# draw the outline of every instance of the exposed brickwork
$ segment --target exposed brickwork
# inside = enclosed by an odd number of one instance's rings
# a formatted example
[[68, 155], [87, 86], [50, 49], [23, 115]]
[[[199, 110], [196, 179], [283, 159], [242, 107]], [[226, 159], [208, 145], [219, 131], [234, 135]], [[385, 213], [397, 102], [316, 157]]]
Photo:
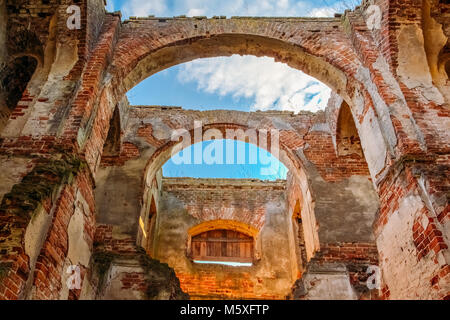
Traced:
[[193, 275], [191, 274], [177, 273], [177, 276], [180, 280], [182, 289], [190, 294], [191, 299], [212, 299], [210, 298], [219, 299], [285, 299], [285, 296], [275, 295], [259, 294], [255, 293], [255, 286], [259, 285], [255, 282], [252, 275], [246, 272], [229, 274], [227, 277], [218, 277], [216, 272], [201, 272], [198, 274]]
[[341, 261], [354, 262], [363, 262], [376, 265], [378, 264], [378, 254], [376, 246], [374, 243], [328, 243], [330, 244], [321, 245], [320, 253], [316, 255], [316, 259], [320, 259], [324, 262], [337, 262]]
[[[216, 179], [162, 178], [162, 191], [158, 215], [158, 225], [159, 231], [154, 240], [157, 249], [156, 257], [172, 266], [181, 282], [181, 288], [193, 298], [232, 299], [238, 298], [259, 299], [285, 299], [293, 282], [290, 268], [297, 262], [291, 252], [295, 244], [291, 243], [287, 232], [278, 234], [277, 229], [288, 229], [291, 219], [287, 218], [284, 205], [285, 180], [265, 181], [250, 179]], [[191, 250], [189, 246], [191, 231], [195, 235], [206, 230], [225, 229], [241, 232], [253, 238], [253, 248], [252, 265], [235, 267], [231, 266], [210, 264], [201, 264], [193, 262], [190, 254]], [[266, 241], [271, 234], [270, 246]], [[272, 269], [268, 270], [267, 265], [273, 265]]]
[[319, 132], [308, 133], [304, 140], [312, 147], [306, 150], [305, 154], [308, 159], [315, 164], [321, 175], [326, 181], [338, 181], [351, 176], [356, 175], [369, 176], [369, 171], [363, 157], [356, 154], [341, 156], [337, 156], [330, 135], [325, 135]]
[[[367, 164], [361, 156], [355, 155], [337, 156], [332, 139], [332, 135], [328, 132], [314, 129], [314, 125], [321, 125], [326, 123], [325, 114], [321, 112], [315, 114], [304, 112], [296, 115], [288, 112], [276, 112], [245, 113], [229, 111], [209, 111], [205, 112], [186, 110], [175, 107], [149, 106], [141, 106], [137, 107], [131, 107], [128, 125], [125, 131], [122, 152], [118, 157], [107, 157], [101, 160], [103, 165], [123, 165], [126, 161], [140, 156], [144, 148], [150, 146], [156, 148], [153, 158], [173, 147], [173, 143], [170, 138], [171, 132], [162, 134], [159, 129], [162, 125], [158, 123], [154, 128], [151, 124], [141, 124], [142, 122], [155, 117], [162, 120], [165, 125], [172, 130], [183, 129], [190, 131], [193, 139], [194, 120], [203, 123], [203, 133], [210, 129], [219, 129], [225, 139], [227, 136], [227, 130], [257, 130], [277, 130], [272, 121], [283, 121], [291, 130], [280, 130], [279, 139], [282, 149], [289, 154], [300, 148], [304, 148], [306, 158], [314, 164], [325, 181], [339, 181], [354, 175], [369, 175]], [[135, 136], [144, 138], [146, 144], [138, 147], [133, 140]], [[301, 166], [293, 155], [294, 166]], [[270, 151], [270, 134], [267, 140], [267, 147]], [[248, 127], [248, 123], [254, 123], [253, 127]]]
[[113, 237], [113, 225], [97, 225], [95, 235], [94, 244], [97, 246], [101, 245], [105, 250], [113, 252], [122, 253], [132, 253], [136, 252], [136, 240], [131, 237], [117, 238]]
[[[448, 264], [450, 208], [449, 202], [450, 149], [448, 96], [449, 34], [449, 4], [444, 1], [386, 0], [364, 1], [361, 6], [334, 18], [156, 18], [152, 17], [120, 22], [120, 15], [105, 13], [103, 0], [80, 0], [82, 29], [70, 30], [66, 27], [67, 8], [73, 1], [8, 0], [0, 9], [0, 73], [0, 171], [9, 178], [2, 181], [0, 215], [0, 299], [47, 298], [80, 299], [84, 294], [78, 290], [66, 292], [63, 285], [64, 266], [70, 254], [70, 222], [84, 208], [83, 226], [78, 226], [88, 247], [92, 247], [95, 224], [94, 214], [105, 215], [103, 207], [98, 208], [93, 193], [94, 185], [100, 192], [115, 180], [105, 172], [132, 177], [124, 182], [127, 192], [112, 195], [108, 205], [120, 203], [122, 216], [136, 218], [146, 207], [145, 199], [157, 175], [174, 144], [170, 139], [171, 130], [182, 128], [192, 131], [194, 120], [201, 120], [207, 129], [280, 129], [281, 159], [291, 171], [286, 187], [269, 192], [266, 199], [275, 200], [277, 194], [285, 195], [287, 216], [295, 214], [302, 219], [307, 259], [322, 259], [329, 262], [347, 261], [374, 262], [375, 252], [371, 241], [327, 241], [336, 234], [324, 228], [327, 223], [337, 225], [344, 220], [332, 221], [338, 209], [325, 210], [330, 202], [345, 199], [358, 208], [362, 201], [355, 185], [366, 186], [369, 175], [379, 197], [379, 212], [374, 222], [374, 231], [384, 283], [380, 293], [380, 298], [449, 299]], [[128, 107], [124, 97], [126, 92], [146, 77], [173, 65], [198, 58], [237, 54], [273, 57], [326, 83], [336, 92], [326, 112], [293, 114], [282, 112], [243, 113], [224, 111], [201, 112], [165, 107]], [[206, 196], [188, 192], [172, 189], [195, 219], [213, 219], [227, 216], [223, 207], [233, 201], [244, 202], [243, 193], [252, 193], [256, 200], [237, 210], [245, 222], [261, 230], [267, 222], [261, 189], [224, 191], [220, 200], [216, 189]], [[248, 280], [252, 275], [244, 272], [236, 279], [218, 277], [209, 271], [195, 275], [205, 283], [200, 284], [181, 271], [180, 276], [188, 291], [198, 291], [198, 296], [275, 298], [255, 291], [260, 284]], [[122, 238], [113, 237], [115, 225], [99, 225], [95, 241], [111, 252], [122, 254], [133, 252], [136, 230]], [[102, 155], [113, 115], [119, 113], [118, 145], [118, 155]], [[377, 4], [382, 10], [381, 29], [369, 31], [363, 11], [371, 4]], [[122, 278], [124, 291], [143, 291], [143, 272], [137, 270]], [[70, 155], [87, 166], [79, 176], [68, 167], [53, 164]], [[31, 218], [37, 215], [44, 226], [33, 246], [27, 242], [35, 227]], [[358, 135], [340, 136], [342, 126], [349, 124], [352, 117]], [[361, 143], [363, 154], [349, 151], [342, 138]], [[81, 265], [83, 281], [91, 279], [90, 265]], [[359, 269], [351, 276], [354, 287], [364, 280]], [[351, 114], [342, 124], [339, 115], [347, 104]], [[129, 212], [125, 205], [130, 198], [135, 202]], [[82, 249], [88, 252], [79, 259], [89, 259], [90, 249]], [[40, 66], [33, 72], [35, 61]], [[201, 209], [196, 203], [206, 203]]]
[[333, 243], [321, 244], [321, 249], [310, 262], [312, 264], [325, 265], [340, 264], [344, 265], [348, 273], [350, 282], [353, 288], [358, 294], [358, 298], [364, 300], [384, 299], [386, 298], [376, 290], [369, 290], [367, 286], [368, 277], [372, 274], [367, 271], [370, 266], [378, 266], [379, 263], [378, 258], [379, 258], [377, 248], [375, 243], [360, 243]]
[[[184, 293], [180, 287], [180, 283], [174, 271], [168, 266], [148, 257], [143, 248], [137, 246], [135, 238], [122, 234], [111, 225], [98, 225], [95, 233], [94, 252], [91, 266], [90, 282], [97, 287], [98, 292], [96, 298], [110, 299], [112, 293], [116, 298], [118, 294], [123, 299], [187, 299], [190, 297]], [[116, 268], [115, 278], [105, 280], [107, 274], [111, 268]], [[118, 283], [121, 291], [111, 293], [110, 288], [115, 286], [111, 283]], [[121, 263], [125, 262], [125, 268], [121, 270]], [[99, 280], [100, 276], [104, 280]]]
[[236, 181], [224, 179], [205, 180], [201, 179], [193, 179], [165, 178], [163, 181], [163, 192], [168, 192], [184, 203], [189, 214], [201, 221], [218, 220], [231, 220], [236, 219], [259, 230], [261, 229], [265, 221], [266, 211], [265, 206], [267, 202], [274, 201], [280, 199], [285, 190], [284, 182], [280, 181], [269, 183], [265, 183], [249, 179], [245, 180], [240, 179]]
[[[56, 204], [53, 220], [45, 242], [44, 243], [40, 254], [36, 263], [34, 275], [34, 282], [35, 290], [33, 299], [59, 299], [62, 286], [66, 285], [62, 280], [62, 276], [66, 271], [64, 268], [68, 251], [69, 241], [68, 226], [74, 211], [73, 203], [74, 205], [77, 189], [81, 192], [88, 203], [90, 208], [90, 212], [84, 212], [85, 216], [83, 235], [87, 242], [92, 247], [95, 229], [94, 209], [95, 207], [89, 175], [85, 173], [84, 175], [79, 175], [74, 186], [68, 186], [62, 191], [61, 195]], [[89, 267], [85, 264], [84, 268]], [[79, 291], [75, 296], [79, 295]]]

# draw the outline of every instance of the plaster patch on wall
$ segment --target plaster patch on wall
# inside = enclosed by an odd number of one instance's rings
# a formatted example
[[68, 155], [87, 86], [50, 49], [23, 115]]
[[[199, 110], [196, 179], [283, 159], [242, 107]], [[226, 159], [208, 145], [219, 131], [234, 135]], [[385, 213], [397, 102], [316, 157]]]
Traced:
[[56, 59], [52, 66], [51, 71], [49, 78], [50, 80], [55, 79], [61, 79], [69, 74], [69, 73], [78, 61], [78, 46], [77, 42], [73, 41], [71, 42], [67, 42], [63, 44], [61, 43], [57, 43]]
[[444, 103], [444, 98], [437, 88], [432, 84], [432, 79], [427, 61], [427, 56], [425, 50], [423, 33], [421, 28], [415, 24], [410, 24], [401, 27], [398, 34], [397, 41], [399, 45], [398, 48], [398, 62], [397, 73], [401, 81], [410, 89], [419, 89], [425, 99], [429, 101], [432, 101], [440, 105]]
[[[426, 148], [424, 139], [423, 134], [418, 128], [414, 118], [411, 111], [408, 106], [399, 84], [397, 80], [395, 79], [385, 58], [381, 55], [379, 55], [376, 61], [372, 66], [381, 73], [386, 83], [389, 87], [390, 91], [397, 99], [390, 106], [390, 110], [403, 125], [403, 129], [410, 135], [416, 137], [423, 148]], [[406, 114], [412, 126], [407, 123], [404, 114]]]
[[282, 130], [294, 130], [291, 125], [284, 120], [285, 119], [281, 119], [278, 117], [271, 117], [270, 119], [275, 129]]
[[[370, 95], [375, 109], [378, 116], [373, 120], [379, 122], [379, 125], [382, 129], [382, 133], [381, 138], [384, 138], [387, 147], [392, 155], [394, 154], [394, 149], [397, 144], [397, 139], [393, 125], [390, 116], [390, 112], [388, 107], [383, 99], [380, 94], [376, 85], [372, 82], [370, 72], [367, 68], [361, 67], [357, 69], [356, 78], [364, 84], [367, 90]], [[364, 140], [366, 137], [360, 134], [361, 140]]]
[[[62, 283], [61, 289], [59, 293], [59, 299], [62, 300], [67, 300], [69, 296], [69, 288], [67, 284], [68, 279], [71, 274], [66, 272], [72, 264], [66, 257], [66, 259], [63, 266], [61, 276], [61, 285]], [[88, 281], [84, 281], [82, 282], [86, 282]]]
[[1, 63], [4, 62], [7, 52], [6, 47], [7, 49], [6, 42], [7, 36], [6, 32], [7, 28], [7, 24], [8, 18], [7, 20], [6, 4], [6, 0], [0, 0], [0, 69], [1, 67]]
[[439, 269], [439, 265], [434, 262], [434, 254], [430, 253], [423, 257], [418, 261], [417, 254], [417, 250], [413, 242], [413, 234], [412, 229], [415, 219], [419, 214], [424, 204], [419, 195], [410, 195], [401, 200], [399, 205], [399, 209], [392, 214], [376, 241], [380, 257], [380, 266], [383, 271], [383, 277], [386, 283], [396, 284], [390, 287], [390, 299], [434, 299], [439, 297], [433, 297], [433, 292], [428, 285], [423, 285], [429, 283], [434, 273]]
[[371, 176], [373, 181], [376, 181], [377, 175], [385, 167], [387, 152], [377, 118], [372, 109], [369, 109], [361, 124], [360, 128], [360, 132], [361, 142], [365, 157], [367, 162], [370, 169]]
[[[91, 254], [90, 246], [89, 245], [84, 237], [84, 229], [85, 217], [83, 211], [86, 209], [82, 209], [79, 205], [75, 208], [74, 214], [73, 214], [69, 223], [68, 230], [69, 247], [67, 257], [73, 265], [80, 264], [88, 266]], [[85, 202], [79, 193], [78, 198], [78, 203]]]
[[50, 224], [52, 220], [52, 216], [46, 212], [46, 211], [42, 206], [33, 217], [27, 227], [25, 233], [25, 252], [28, 256], [30, 260], [30, 266], [34, 266], [38, 256], [39, 256], [41, 247], [44, 242], [47, 235], [47, 231]]
[[173, 130], [167, 125], [159, 118], [154, 118], [152, 119], [144, 119], [143, 122], [145, 124], [151, 124], [152, 126], [152, 134], [156, 139], [161, 140], [170, 140], [171, 138], [171, 134]]
[[309, 300], [356, 300], [357, 297], [350, 283], [350, 279], [348, 274], [342, 272], [330, 273], [305, 273], [304, 282], [307, 293], [304, 299]]
[[316, 123], [311, 127], [310, 132], [317, 131], [329, 133], [331, 134], [331, 131], [329, 126], [328, 123]]

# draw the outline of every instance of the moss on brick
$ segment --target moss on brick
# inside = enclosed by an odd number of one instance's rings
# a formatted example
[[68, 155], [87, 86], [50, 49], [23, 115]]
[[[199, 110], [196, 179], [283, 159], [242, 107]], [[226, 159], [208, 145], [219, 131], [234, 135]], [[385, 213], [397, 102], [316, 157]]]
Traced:
[[120, 255], [111, 252], [103, 251], [96, 251], [92, 256], [94, 268], [98, 276], [98, 288], [102, 288], [105, 282], [105, 280], [106, 274], [110, 267], [113, 260], [116, 257]]
[[5, 212], [19, 216], [27, 220], [31, 219], [38, 208], [45, 199], [49, 198], [57, 191], [60, 186], [71, 182], [75, 176], [87, 166], [86, 162], [73, 155], [68, 156], [64, 156], [59, 159], [43, 160], [37, 164], [33, 170], [25, 176], [19, 184], [14, 185], [9, 193], [5, 195], [0, 206], [0, 212]]
[[131, 259], [137, 259], [139, 263], [144, 271], [146, 282], [145, 298], [149, 300], [158, 299], [160, 292], [164, 291], [169, 292], [169, 300], [186, 300], [190, 299], [189, 295], [185, 293], [181, 290], [180, 283], [173, 269], [166, 264], [159, 261], [148, 256], [144, 249], [140, 248], [136, 248], [136, 253], [120, 254], [107, 251], [97, 251], [92, 255], [94, 269], [98, 277], [98, 288], [101, 290], [105, 283], [107, 273], [111, 266], [112, 262], [116, 259], [124, 258]]
[[147, 255], [144, 249], [140, 248], [138, 249], [140, 262], [147, 276], [146, 287], [146, 298], [150, 300], [157, 299], [160, 291], [165, 290], [170, 290], [170, 300], [186, 300], [190, 299], [189, 295], [181, 290], [180, 282], [172, 268], [166, 263], [162, 263], [158, 260], [152, 258]]
[[0, 263], [0, 281], [5, 277], [7, 276], [12, 266], [12, 263]]

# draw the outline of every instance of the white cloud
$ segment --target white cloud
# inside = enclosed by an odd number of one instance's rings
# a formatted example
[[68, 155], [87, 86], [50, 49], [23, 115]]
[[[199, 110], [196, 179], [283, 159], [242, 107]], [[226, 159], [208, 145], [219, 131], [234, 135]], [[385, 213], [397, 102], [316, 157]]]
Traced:
[[228, 58], [222, 57], [196, 60], [183, 65], [178, 75], [178, 79], [183, 82], [197, 82], [199, 90], [223, 96], [230, 95], [235, 99], [244, 98], [254, 99], [252, 110], [263, 110], [274, 109], [298, 112], [302, 110], [315, 111], [324, 109], [330, 94], [329, 88], [311, 77], [282, 63], [276, 62], [271, 58], [259, 58], [251, 56], [234, 56]]
[[180, 14], [184, 12], [188, 12], [187, 15], [192, 17], [190, 10], [197, 10], [201, 9], [203, 13], [202, 14], [210, 17], [216, 15], [235, 16], [239, 15], [250, 16], [269, 16], [273, 15], [277, 16], [286, 15], [295, 15], [297, 12], [292, 8], [299, 6], [292, 0], [234, 0], [222, 1], [200, 0], [176, 0], [174, 6], [174, 11]]
[[[197, 82], [199, 90], [220, 95], [231, 95], [237, 99], [242, 97], [254, 99], [253, 110], [277, 109], [294, 111], [305, 110], [316, 111], [325, 107], [331, 90], [323, 84], [297, 70], [292, 69], [281, 63], [275, 63], [272, 59], [266, 58], [244, 57], [234, 56], [230, 58], [215, 58], [193, 61], [182, 66], [178, 79], [185, 82]], [[359, 0], [326, 1], [286, 0], [229, 0], [225, 1], [199, 0], [130, 0], [124, 1], [121, 9], [124, 16], [146, 16], [150, 14], [165, 16], [172, 16], [185, 14], [189, 16], [199, 16], [204, 15], [210, 17], [215, 15], [234, 16], [294, 16], [331, 17], [337, 12], [341, 12], [357, 4]]]
[[193, 17], [194, 16], [201, 16], [206, 14], [206, 10], [205, 9], [193, 8], [191, 9], [187, 12], [187, 16]]
[[315, 8], [310, 11], [308, 15], [311, 17], [333, 17], [335, 13], [340, 12], [334, 7], [323, 7], [321, 8]]
[[115, 5], [113, 0], [107, 0], [106, 10], [109, 12], [114, 12], [115, 10], [115, 6], [113, 5]]
[[341, 0], [339, 1], [333, 0], [322, 1], [310, 0], [215, 0], [116, 0], [108, 0], [108, 10], [116, 9], [120, 9], [124, 17], [135, 16], [147, 16], [151, 14], [163, 16], [172, 16], [185, 14], [189, 16], [200, 15], [204, 15], [211, 17], [215, 15], [236, 16], [301, 16], [324, 17], [332, 16], [336, 12], [342, 12], [346, 9], [349, 9], [360, 3], [360, 0]]
[[166, 4], [166, 0], [128, 0], [121, 8], [122, 13], [127, 17], [131, 16], [144, 17], [151, 15], [164, 15], [169, 10]]

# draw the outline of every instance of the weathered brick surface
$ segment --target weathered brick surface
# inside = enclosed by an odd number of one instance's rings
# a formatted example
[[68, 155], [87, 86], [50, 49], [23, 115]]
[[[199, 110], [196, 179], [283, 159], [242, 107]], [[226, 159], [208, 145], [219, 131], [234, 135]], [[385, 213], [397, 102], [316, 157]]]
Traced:
[[89, 281], [96, 289], [95, 299], [122, 299], [126, 300], [133, 299], [164, 299], [168, 300], [177, 299], [189, 299], [189, 296], [184, 293], [180, 287], [180, 283], [174, 271], [168, 265], [149, 257], [143, 248], [136, 245], [136, 238], [119, 232], [121, 230], [111, 225], [99, 224], [95, 232], [94, 251], [90, 267]]
[[265, 222], [266, 214], [266, 203], [273, 201], [278, 201], [285, 188], [283, 180], [270, 183], [265, 183], [258, 180], [244, 179], [238, 181], [223, 179], [206, 180], [169, 178], [164, 178], [162, 191], [169, 193], [183, 203], [190, 215], [202, 222], [213, 220], [231, 220], [236, 219], [259, 230], [261, 229]]
[[360, 242], [358, 243], [333, 243], [323, 244], [321, 247], [320, 254], [318, 254], [316, 258], [321, 260], [324, 262], [336, 262], [340, 261], [353, 262], [364, 262], [369, 264], [378, 265], [378, 254], [377, 249], [375, 243], [364, 243]]
[[371, 273], [367, 272], [369, 267], [373, 268], [379, 265], [379, 256], [376, 244], [372, 242], [368, 243], [361, 242], [345, 243], [339, 242], [337, 243], [333, 243], [321, 244], [320, 252], [317, 253], [310, 263], [310, 264], [321, 265], [331, 265], [335, 264], [340, 265], [344, 265], [349, 276], [349, 281], [353, 289], [357, 294], [357, 298], [362, 300], [387, 299], [383, 295], [382, 290], [368, 290], [367, 282]]
[[[74, 155], [86, 162], [100, 194], [108, 184], [125, 173], [137, 181], [125, 182], [128, 192], [102, 202], [117, 205], [117, 210], [137, 219], [141, 210], [139, 200], [144, 198], [161, 166], [171, 154], [170, 130], [178, 128], [192, 129], [193, 120], [203, 120], [207, 127], [220, 129], [257, 127], [280, 129], [281, 159], [293, 174], [287, 185], [288, 208], [291, 212], [299, 201], [304, 219], [309, 221], [309, 231], [305, 231], [306, 250], [309, 259], [328, 242], [331, 233], [323, 232], [327, 221], [324, 212], [331, 198], [362, 203], [352, 180], [366, 186], [369, 174], [380, 200], [378, 217], [374, 223], [374, 240], [378, 248], [384, 283], [381, 297], [388, 298], [440, 299], [448, 297], [449, 206], [448, 202], [450, 158], [448, 68], [449, 5], [443, 1], [388, 0], [364, 1], [361, 6], [336, 18], [141, 18], [121, 23], [119, 15], [105, 14], [103, 0], [79, 0], [83, 25], [79, 31], [66, 28], [66, 8], [72, 1], [7, 1], [0, 9], [0, 73], [0, 169], [12, 177], [2, 185], [2, 209], [0, 213], [0, 268], [6, 276], [0, 280], [0, 298], [5, 299], [24, 298], [30, 294], [23, 289], [35, 267], [25, 251], [23, 240], [30, 223], [29, 216], [42, 207], [45, 217], [52, 217], [52, 223], [44, 233], [44, 249], [39, 261], [53, 256], [54, 261], [36, 265], [40, 271], [52, 265], [53, 283], [43, 281], [35, 293], [40, 297], [57, 298], [61, 293], [60, 277], [67, 246], [56, 242], [57, 235], [62, 239], [71, 213], [59, 208], [63, 205], [71, 209], [74, 199], [69, 189], [77, 187], [50, 176], [37, 174], [33, 179], [47, 181], [54, 193], [42, 197], [36, 194], [8, 197], [8, 193], [34, 170], [37, 163], [49, 163], [68, 154]], [[274, 57], [323, 81], [345, 100], [345, 104], [334, 97], [325, 113], [295, 115], [284, 113], [195, 112], [171, 108], [128, 108], [124, 98], [126, 92], [146, 77], [173, 65], [199, 58], [230, 55], [235, 53]], [[346, 103], [350, 109], [364, 156], [339, 153], [340, 110]], [[102, 155], [114, 110], [119, 106], [120, 113], [119, 155]], [[379, 5], [382, 11], [381, 29], [370, 31], [365, 24], [364, 10], [371, 4]], [[94, 208], [91, 192], [94, 183], [78, 181], [93, 215], [95, 209], [102, 222], [108, 212], [102, 207]], [[29, 81], [24, 72], [20, 79], [14, 78], [14, 71], [33, 64], [34, 58], [40, 64]], [[27, 56], [21, 66], [13, 60], [19, 56]], [[132, 206], [124, 206], [126, 196], [137, 203]], [[92, 216], [85, 233], [92, 235]], [[69, 298], [77, 298], [82, 293], [70, 291]], [[159, 127], [149, 119], [161, 119]], [[3, 85], [5, 79], [14, 89]], [[332, 216], [339, 210], [337, 204]]]
[[117, 238], [113, 236], [113, 225], [98, 224], [96, 229], [94, 243], [96, 246], [101, 245], [103, 249], [113, 252], [122, 253], [132, 253], [136, 252], [136, 241], [133, 237]]
[[286, 296], [274, 294], [259, 294], [255, 293], [255, 282], [252, 275], [246, 271], [238, 274], [234, 273], [224, 277], [216, 275], [218, 273], [213, 271], [211, 272], [202, 272], [193, 275], [191, 274], [177, 273], [182, 289], [190, 294], [191, 299], [245, 299], [274, 299], [281, 300], [286, 298]]
[[[36, 263], [34, 274], [34, 282], [33, 299], [61, 299], [60, 293], [63, 287], [67, 284], [62, 280], [63, 276], [66, 272], [65, 265], [70, 244], [68, 230], [69, 224], [74, 213], [76, 202], [76, 194], [79, 190], [89, 207], [89, 211], [84, 213], [83, 229], [78, 232], [82, 232], [82, 236], [91, 248], [93, 243], [95, 228], [95, 220], [94, 216], [95, 208], [92, 191], [92, 187], [89, 175], [86, 173], [83, 175], [79, 175], [74, 185], [65, 187], [56, 205], [53, 219], [48, 234]], [[83, 281], [85, 270], [89, 265], [79, 265], [83, 268], [82, 279]], [[78, 264], [78, 261], [70, 261], [71, 264]], [[74, 297], [79, 296], [80, 292], [76, 292]]]
[[[291, 221], [284, 208], [285, 197], [283, 195], [285, 191], [284, 181], [264, 181], [248, 179], [191, 179], [163, 178], [162, 183], [162, 192], [158, 215], [158, 233], [154, 235], [154, 247], [158, 249], [155, 254], [157, 258], [173, 267], [180, 281], [181, 288], [193, 298], [231, 299], [236, 298], [271, 299], [283, 299], [288, 295], [290, 287], [294, 281], [291, 266], [297, 263], [290, 251], [294, 249], [288, 232], [278, 234], [277, 229], [287, 230]], [[252, 266], [237, 267], [194, 263], [189, 256], [188, 237], [191, 231], [207, 223], [207, 231], [212, 228], [237, 230], [236, 223], [242, 226], [243, 230], [251, 230], [254, 241], [254, 252]]]
[[[26, 298], [29, 293], [22, 291], [26, 283], [34, 280], [36, 287], [37, 297], [50, 299], [58, 298], [61, 287], [61, 275], [66, 270], [62, 270], [69, 243], [67, 235], [67, 227], [75, 208], [74, 199], [74, 191], [78, 190], [88, 205], [88, 210], [84, 212], [86, 221], [82, 231], [86, 236], [86, 242], [92, 243], [95, 222], [94, 215], [95, 207], [92, 192], [92, 181], [88, 172], [82, 172], [77, 161], [73, 163], [58, 161], [48, 163], [41, 161], [18, 184], [14, 185], [11, 191], [4, 196], [1, 206], [1, 257], [0, 264], [5, 268], [0, 280], [4, 298], [11, 299]], [[47, 216], [51, 221], [48, 229], [33, 230], [33, 220], [39, 219], [43, 216]], [[29, 234], [31, 231], [33, 241], [38, 242], [40, 237], [47, 238], [41, 249], [30, 242]], [[39, 255], [36, 261], [30, 261], [30, 254]], [[22, 198], [27, 189], [30, 194], [28, 200]], [[40, 231], [42, 235], [32, 233]]]

